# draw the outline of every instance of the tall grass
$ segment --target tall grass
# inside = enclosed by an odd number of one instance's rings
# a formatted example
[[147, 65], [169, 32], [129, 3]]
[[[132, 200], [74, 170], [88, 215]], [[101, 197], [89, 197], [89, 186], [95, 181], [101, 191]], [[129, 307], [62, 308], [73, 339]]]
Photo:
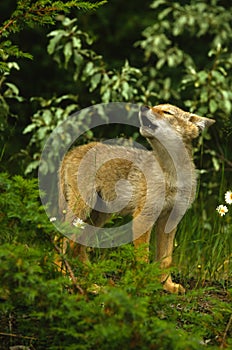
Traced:
[[208, 191], [199, 192], [195, 202], [190, 210], [186, 213], [179, 226], [176, 237], [176, 248], [174, 252], [174, 262], [181, 274], [188, 278], [192, 278], [201, 283], [207, 280], [212, 282], [217, 281], [224, 282], [232, 279], [232, 218], [229, 212], [226, 217], [222, 217], [216, 212], [216, 208], [224, 196], [225, 188], [224, 186], [225, 180], [223, 177], [219, 190], [218, 198], [212, 195], [213, 200], [208, 199]]

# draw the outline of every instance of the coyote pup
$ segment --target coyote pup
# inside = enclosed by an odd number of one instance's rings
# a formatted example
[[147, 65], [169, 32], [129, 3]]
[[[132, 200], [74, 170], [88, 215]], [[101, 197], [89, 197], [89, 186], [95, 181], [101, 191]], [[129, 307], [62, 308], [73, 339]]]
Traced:
[[[172, 260], [173, 243], [177, 225], [186, 211], [194, 200], [196, 188], [196, 180], [195, 169], [192, 157], [192, 140], [198, 136], [200, 131], [213, 124], [214, 120], [203, 117], [184, 111], [177, 107], [169, 104], [162, 104], [150, 108], [142, 106], [139, 113], [140, 127], [140, 132], [148, 141], [152, 147], [151, 151], [143, 149], [113, 145], [95, 142], [75, 148], [66, 154], [61, 164], [59, 172], [59, 207], [61, 212], [66, 213], [64, 220], [71, 223], [78, 218], [96, 227], [102, 227], [114, 212], [123, 215], [131, 214], [133, 218], [132, 225], [134, 246], [138, 247], [145, 242], [148, 248], [152, 227], [156, 222], [156, 238], [157, 242], [156, 257], [162, 269], [170, 267]], [[170, 275], [163, 273], [161, 280], [165, 290], [174, 293], [184, 293], [184, 289], [181, 285], [173, 282]], [[74, 256], [78, 255], [80, 260], [84, 262], [88, 259], [85, 246], [71, 242], [70, 247]]]

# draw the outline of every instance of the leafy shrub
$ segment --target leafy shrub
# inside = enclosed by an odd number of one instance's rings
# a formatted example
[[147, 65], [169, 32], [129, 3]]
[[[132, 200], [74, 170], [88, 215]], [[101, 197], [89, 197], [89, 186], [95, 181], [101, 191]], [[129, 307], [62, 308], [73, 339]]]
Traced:
[[156, 264], [146, 264], [136, 260], [133, 246], [129, 245], [93, 254], [93, 264], [82, 266], [77, 260], [62, 256], [68, 263], [76, 277], [80, 289], [75, 289], [72, 277], [69, 273], [63, 275], [56, 264], [56, 256], [53, 241], [54, 236], [57, 235], [39, 203], [37, 186], [35, 180], [26, 180], [19, 176], [11, 178], [5, 174], [0, 175], [1, 236], [0, 257], [0, 320], [1, 324], [0, 339], [0, 349], [7, 349], [11, 346], [23, 346], [33, 349], [77, 349], [90, 350], [95, 348], [103, 350], [112, 349], [184, 349], [204, 349], [207, 340], [207, 348], [214, 349], [218, 340], [223, 339], [220, 344], [226, 344], [230, 334], [225, 333], [225, 328], [232, 311], [229, 291], [225, 293], [212, 291], [196, 291], [184, 296], [169, 295], [163, 291], [159, 281], [160, 270]]
[[11, 179], [7, 174], [1, 174], [0, 179], [0, 192], [1, 194], [0, 199], [1, 217], [0, 215], [1, 235], [0, 239], [1, 244], [6, 243], [13, 244], [19, 242], [27, 245], [49, 245], [50, 240], [49, 235], [53, 228], [45, 214], [43, 206], [39, 203], [39, 194], [37, 180], [26, 180], [20, 176], [16, 176]]

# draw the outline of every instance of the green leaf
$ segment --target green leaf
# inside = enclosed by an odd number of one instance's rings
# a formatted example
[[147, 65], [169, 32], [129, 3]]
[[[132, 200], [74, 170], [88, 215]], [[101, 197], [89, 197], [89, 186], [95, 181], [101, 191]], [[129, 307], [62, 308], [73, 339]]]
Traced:
[[68, 64], [69, 63], [71, 56], [72, 58], [72, 44], [71, 42], [67, 42], [69, 43], [65, 44], [64, 49], [65, 62], [64, 66], [67, 70]]
[[35, 125], [34, 123], [29, 125], [23, 130], [23, 134], [29, 133], [33, 131], [36, 127], [36, 123]]
[[125, 99], [126, 100], [130, 99], [129, 98], [130, 87], [128, 83], [129, 82], [124, 81], [123, 83], [122, 81], [122, 95]]
[[73, 36], [72, 40], [73, 44], [73, 48], [77, 49], [81, 49], [82, 45], [80, 38], [78, 38], [75, 36]]
[[51, 124], [52, 118], [52, 114], [51, 110], [45, 110], [43, 113], [43, 119], [44, 123], [48, 126]]
[[153, 3], [149, 6], [153, 9], [156, 9], [157, 8], [161, 5], [166, 4], [166, 0], [155, 0], [157, 1], [153, 1]]
[[65, 34], [65, 31], [63, 30], [55, 30], [57, 31], [53, 31], [47, 35], [49, 36], [47, 37], [51, 36], [54, 38], [50, 39], [49, 43], [47, 47], [47, 50], [48, 54], [52, 55], [56, 50], [57, 45]]
[[91, 62], [88, 62], [84, 70], [84, 75], [89, 76], [92, 74], [94, 67], [94, 66], [93, 62], [89, 61]]
[[37, 169], [40, 164], [40, 161], [36, 160], [38, 161], [33, 161], [27, 166], [25, 171], [25, 175], [27, 175], [31, 173], [36, 169]]
[[209, 109], [212, 114], [215, 114], [213, 113], [217, 110], [218, 106], [217, 102], [213, 99], [212, 98], [209, 102]]
[[102, 74], [100, 73], [98, 73], [92, 76], [90, 81], [91, 85], [89, 91], [91, 92], [95, 90], [99, 84], [101, 80], [102, 76]]

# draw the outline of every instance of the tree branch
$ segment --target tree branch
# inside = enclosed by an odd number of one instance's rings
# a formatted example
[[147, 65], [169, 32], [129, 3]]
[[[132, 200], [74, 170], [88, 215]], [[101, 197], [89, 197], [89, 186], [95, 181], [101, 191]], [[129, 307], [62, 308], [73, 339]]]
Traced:
[[226, 340], [227, 334], [229, 330], [232, 323], [232, 314], [231, 314], [228, 322], [224, 333], [223, 336], [220, 347], [220, 349], [222, 349], [226, 347]]

